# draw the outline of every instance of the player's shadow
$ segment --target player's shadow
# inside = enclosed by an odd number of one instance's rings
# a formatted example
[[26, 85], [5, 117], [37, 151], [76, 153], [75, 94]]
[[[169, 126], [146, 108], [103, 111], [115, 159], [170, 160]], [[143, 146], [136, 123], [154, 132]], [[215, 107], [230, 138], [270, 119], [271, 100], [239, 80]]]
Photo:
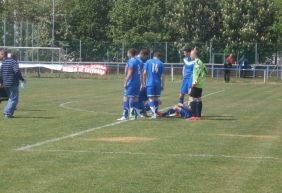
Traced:
[[27, 112], [44, 112], [48, 110], [36, 109], [20, 109], [20, 111]]
[[238, 119], [236, 119], [232, 116], [226, 116], [218, 115], [215, 115], [211, 116], [203, 116], [203, 120], [218, 121], [235, 121]]
[[16, 116], [15, 119], [44, 119], [48, 120], [55, 119], [55, 117], [51, 117], [37, 116]]

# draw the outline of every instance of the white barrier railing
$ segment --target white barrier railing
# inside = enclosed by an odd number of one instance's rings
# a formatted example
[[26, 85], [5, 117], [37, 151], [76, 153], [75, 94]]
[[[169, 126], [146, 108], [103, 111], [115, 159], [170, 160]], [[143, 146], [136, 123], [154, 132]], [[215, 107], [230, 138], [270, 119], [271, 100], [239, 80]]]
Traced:
[[[227, 69], [231, 71], [231, 76], [237, 78], [242, 78], [242, 73], [249, 75], [245, 77], [252, 78], [263, 79], [265, 82], [271, 78], [275, 78], [282, 81], [282, 66], [266, 65], [253, 65], [248, 69], [240, 69], [239, 65], [234, 65], [231, 69]], [[60, 71], [60, 68], [57, 66], [64, 65], [62, 66], [73, 65], [85, 65], [94, 64], [107, 65], [109, 69], [109, 74], [113, 74], [120, 75], [124, 73], [125, 63], [111, 62], [76, 62], [54, 63], [49, 62], [39, 63], [32, 63], [20, 62], [20, 66], [23, 68], [45, 68], [49, 67], [51, 70]], [[166, 63], [166, 71], [170, 76], [173, 82], [176, 76], [181, 76], [182, 72], [183, 64], [179, 63]], [[206, 64], [209, 71], [209, 77], [217, 79], [223, 77], [224, 71], [225, 69], [222, 64]], [[54, 66], [54, 69], [50, 68], [52, 66]]]

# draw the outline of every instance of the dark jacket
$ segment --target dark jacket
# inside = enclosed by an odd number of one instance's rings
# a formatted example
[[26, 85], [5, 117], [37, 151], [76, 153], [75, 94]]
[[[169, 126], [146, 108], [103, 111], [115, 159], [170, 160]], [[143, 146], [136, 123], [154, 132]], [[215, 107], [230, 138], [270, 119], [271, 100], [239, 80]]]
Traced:
[[9, 87], [18, 86], [19, 84], [19, 80], [24, 81], [24, 78], [23, 78], [18, 64], [14, 59], [8, 58], [3, 61], [0, 71], [0, 83], [3, 84], [4, 87]]

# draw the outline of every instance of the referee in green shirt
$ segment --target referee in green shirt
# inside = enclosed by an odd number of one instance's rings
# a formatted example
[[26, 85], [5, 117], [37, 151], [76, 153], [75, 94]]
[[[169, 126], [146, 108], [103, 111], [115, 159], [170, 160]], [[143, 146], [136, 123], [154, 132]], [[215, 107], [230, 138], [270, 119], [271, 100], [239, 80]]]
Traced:
[[195, 61], [193, 73], [192, 87], [190, 91], [190, 104], [192, 112], [192, 117], [187, 119], [188, 121], [192, 121], [201, 120], [202, 108], [202, 100], [201, 100], [203, 88], [205, 87], [205, 78], [207, 74], [207, 69], [203, 62], [199, 59], [199, 52], [195, 49], [191, 52], [191, 56], [194, 61]]

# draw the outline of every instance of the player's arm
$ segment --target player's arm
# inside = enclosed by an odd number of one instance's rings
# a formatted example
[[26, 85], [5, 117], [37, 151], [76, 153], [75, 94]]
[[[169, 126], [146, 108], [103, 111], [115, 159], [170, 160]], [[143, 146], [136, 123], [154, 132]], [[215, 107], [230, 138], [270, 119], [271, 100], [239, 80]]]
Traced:
[[124, 84], [124, 88], [126, 88], [129, 80], [130, 80], [131, 77], [133, 73], [133, 68], [129, 68], [128, 66], [127, 72], [127, 76], [125, 78]]
[[141, 88], [142, 89], [145, 87], [144, 82], [143, 74], [141, 70], [140, 72], [140, 76]]
[[161, 82], [161, 86], [162, 90], [164, 90], [165, 84], [165, 67], [163, 64], [162, 69]]
[[197, 87], [199, 82], [200, 74], [199, 68], [197, 66], [195, 69], [194, 67], [193, 74], [193, 80], [192, 87]]
[[161, 79], [161, 89], [164, 90], [165, 84], [165, 74], [162, 74]]
[[146, 84], [147, 76], [147, 72], [148, 71], [144, 70], [143, 75], [141, 76], [143, 76], [142, 80], [143, 82], [142, 84], [145, 88]]
[[147, 73], [148, 63], [147, 61], [144, 65], [143, 70], [143, 74], [141, 75], [142, 77], [142, 83], [143, 87], [146, 87]]

